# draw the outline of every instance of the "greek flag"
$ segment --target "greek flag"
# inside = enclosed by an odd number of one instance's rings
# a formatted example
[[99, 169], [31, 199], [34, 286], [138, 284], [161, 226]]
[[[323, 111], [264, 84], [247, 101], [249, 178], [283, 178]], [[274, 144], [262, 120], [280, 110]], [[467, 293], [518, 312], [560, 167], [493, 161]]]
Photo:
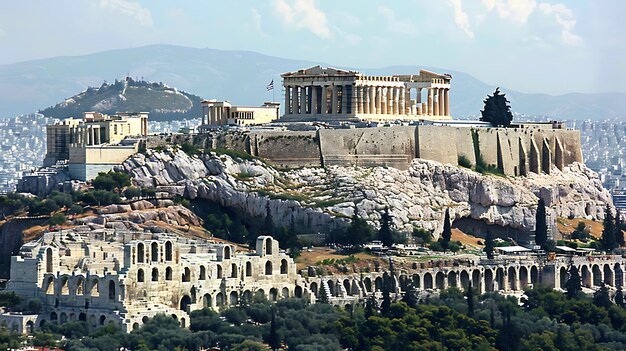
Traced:
[[267, 91], [273, 90], [274, 89], [274, 85], [273, 80], [266, 86]]

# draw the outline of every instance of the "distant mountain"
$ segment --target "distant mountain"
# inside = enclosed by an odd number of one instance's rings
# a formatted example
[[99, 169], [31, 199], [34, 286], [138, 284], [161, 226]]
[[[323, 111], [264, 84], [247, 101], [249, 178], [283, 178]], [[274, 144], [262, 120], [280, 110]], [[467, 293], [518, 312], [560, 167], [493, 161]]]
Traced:
[[158, 121], [163, 120], [170, 120], [197, 117], [201, 115], [201, 98], [197, 96], [167, 86], [162, 83], [152, 83], [144, 81], [136, 81], [129, 77], [121, 81], [116, 80], [113, 84], [103, 83], [99, 88], [89, 87], [84, 91], [65, 100], [52, 107], [46, 108], [39, 112], [49, 117], [63, 118], [71, 116], [80, 117], [83, 112], [90, 111], [102, 112], [108, 114], [113, 114], [117, 112], [150, 112], [150, 119]]
[[[164, 45], [157, 45], [137, 48], [113, 50], [83, 56], [59, 57], [0, 66], [0, 117], [8, 117], [31, 112], [53, 105], [91, 86], [100, 86], [103, 81], [119, 77], [132, 76], [137, 81], [145, 80], [164, 83], [182, 90], [195, 93], [203, 98], [227, 99], [237, 105], [259, 105], [268, 100], [283, 101], [280, 79], [281, 73], [320, 64], [329, 67], [326, 63], [279, 58], [246, 51], [226, 51], [210, 49], [201, 49]], [[501, 87], [510, 101], [514, 112], [532, 115], [547, 115], [557, 119], [605, 118], [624, 115], [626, 111], [626, 93], [588, 94], [568, 94], [557, 96], [542, 94], [525, 94]], [[422, 68], [453, 75], [451, 95], [451, 109], [454, 116], [478, 115], [486, 95], [492, 93], [495, 88], [465, 73], [434, 67], [404, 66], [394, 66], [376, 69], [361, 69], [353, 67], [339, 67], [355, 69], [367, 74], [416, 73]], [[266, 92], [266, 86], [273, 79], [275, 83], [276, 91]]]

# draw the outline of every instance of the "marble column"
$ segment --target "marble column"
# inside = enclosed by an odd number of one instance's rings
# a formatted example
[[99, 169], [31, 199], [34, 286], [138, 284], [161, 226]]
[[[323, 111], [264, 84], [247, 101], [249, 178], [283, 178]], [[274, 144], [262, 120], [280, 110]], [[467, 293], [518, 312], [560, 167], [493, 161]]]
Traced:
[[309, 88], [311, 93], [310, 100], [310, 107], [311, 105], [310, 112], [312, 114], [318, 114], [318, 87], [316, 86], [312, 86]]
[[330, 88], [332, 88], [331, 107], [330, 112], [331, 110], [331, 114], [337, 114], [338, 112], [338, 86], [334, 85]]
[[376, 101], [376, 87], [372, 86], [370, 86], [368, 87], [369, 95], [369, 113], [371, 114], [375, 114], [376, 112], [375, 99]]
[[433, 106], [434, 92], [432, 88], [427, 88], [428, 90], [428, 100], [427, 104], [428, 108], [427, 114], [432, 116], [433, 114]]
[[290, 108], [291, 96], [290, 91], [291, 93], [291, 87], [287, 86], [285, 88], [285, 102], [284, 106], [285, 114], [286, 115], [290, 114]]
[[342, 85], [341, 88], [342, 93], [341, 96], [341, 114], [347, 114], [349, 101], [348, 96], [348, 89], [346, 85]]
[[357, 92], [357, 102], [356, 111], [354, 111], [358, 114], [362, 114], [363, 112], [363, 88], [362, 86], [358, 86], [357, 88], [356, 86]]
[[386, 87], [382, 87], [380, 88], [381, 98], [381, 105], [380, 114], [387, 114], [387, 109], [388, 105], [387, 98], [388, 100], [387, 90], [386, 92], [387, 88]]
[[445, 115], [447, 116], [451, 116], [450, 111], [449, 97], [449, 93], [450, 89], [445, 89]]
[[399, 114], [406, 115], [406, 98], [405, 100], [406, 95], [405, 90], [407, 90], [403, 87], [402, 86], [399, 90]]
[[439, 108], [441, 101], [440, 102], [439, 89], [437, 88], [432, 90], [434, 90], [434, 97], [433, 101], [434, 105], [433, 110], [433, 116], [438, 116], [439, 114]]
[[307, 112], [307, 90], [305, 86], [301, 86], [303, 87], [300, 87], [300, 113], [302, 114], [306, 114]]
[[363, 89], [363, 113], [365, 114], [369, 114], [370, 112], [370, 91], [368, 86], [364, 86]]
[[400, 103], [401, 90], [397, 87], [393, 87], [394, 92], [394, 96], [393, 94], [394, 100], [393, 104], [394, 106], [394, 114], [397, 115], [402, 114], [403, 104]]
[[445, 91], [443, 88], [439, 88], [441, 89], [438, 89], [438, 93], [439, 111], [439, 115], [441, 116], [445, 116], [445, 109], [444, 111], [445, 105]]
[[320, 114], [327, 114], [327, 86], [325, 85], [323, 85], [321, 91], [321, 109]]
[[381, 87], [375, 87], [376, 91], [375, 112], [377, 114], [381, 114], [382, 112], [382, 98], [383, 88]]
[[294, 114], [294, 115], [299, 113], [298, 98], [298, 90], [299, 90], [297, 86], [292, 86], [292, 92], [291, 96], [292, 100], [291, 104], [292, 114]]
[[411, 90], [412, 89], [408, 88], [406, 89], [405, 90], [405, 113], [408, 115], [414, 114], [417, 112], [412, 111], [412, 104], [410, 92]]
[[393, 114], [397, 114], [396, 111], [397, 105], [395, 88], [393, 87], [389, 87], [388, 90], [388, 114], [393, 115]]

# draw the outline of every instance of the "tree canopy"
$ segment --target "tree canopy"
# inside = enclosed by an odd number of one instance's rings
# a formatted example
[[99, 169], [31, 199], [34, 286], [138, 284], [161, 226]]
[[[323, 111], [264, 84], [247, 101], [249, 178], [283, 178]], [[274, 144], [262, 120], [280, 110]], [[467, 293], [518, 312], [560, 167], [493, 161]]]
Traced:
[[510, 108], [509, 101], [506, 99], [505, 94], [500, 93], [499, 86], [492, 95], [487, 97], [484, 101], [484, 108], [481, 112], [482, 118], [479, 120], [491, 123], [495, 127], [509, 127], [513, 118]]

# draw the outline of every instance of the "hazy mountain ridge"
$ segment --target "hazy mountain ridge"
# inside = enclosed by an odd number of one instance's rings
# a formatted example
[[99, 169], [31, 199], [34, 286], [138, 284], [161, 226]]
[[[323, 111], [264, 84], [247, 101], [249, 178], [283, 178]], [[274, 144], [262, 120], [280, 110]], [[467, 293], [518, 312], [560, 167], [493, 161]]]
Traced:
[[103, 83], [99, 88], [91, 87], [78, 94], [66, 99], [62, 102], [39, 112], [46, 116], [60, 118], [71, 117], [80, 117], [84, 111], [96, 111], [111, 114], [118, 112], [134, 112], [149, 111], [151, 120], [167, 120], [198, 117], [201, 113], [201, 98], [195, 95], [179, 91], [162, 83], [154, 83], [143, 81], [136, 81], [128, 77], [121, 81], [115, 80], [114, 84]]
[[[204, 98], [228, 99], [235, 105], [259, 105], [268, 100], [283, 101], [280, 77], [281, 73], [320, 64], [324, 66], [334, 66], [325, 63], [274, 57], [247, 51], [229, 51], [210, 49], [201, 49], [164, 45], [155, 45], [137, 48], [112, 50], [81, 56], [59, 57], [0, 66], [0, 117], [9, 117], [38, 110], [46, 106], [50, 106], [88, 88], [117, 77], [130, 76], [140, 80], [164, 82], [173, 87], [196, 94]], [[623, 115], [626, 111], [626, 93], [584, 94], [577, 93], [554, 96], [543, 94], [525, 94], [501, 87], [510, 101], [514, 112], [532, 115], [547, 115], [557, 119], [605, 118]], [[384, 68], [366, 69], [353, 68], [368, 74], [418, 73], [420, 69], [428, 69], [438, 72], [452, 74], [451, 107], [453, 116], [478, 115], [486, 95], [492, 93], [495, 88], [465, 73], [441, 68], [413, 66], [392, 66]], [[266, 86], [273, 79], [275, 83], [276, 91], [266, 92]]]

